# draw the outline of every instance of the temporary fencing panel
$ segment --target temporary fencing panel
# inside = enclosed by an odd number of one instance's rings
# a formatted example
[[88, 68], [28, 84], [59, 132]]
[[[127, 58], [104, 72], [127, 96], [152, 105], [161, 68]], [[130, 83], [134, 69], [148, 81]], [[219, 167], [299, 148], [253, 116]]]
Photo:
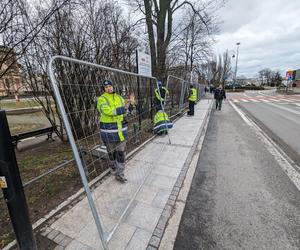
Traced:
[[[155, 103], [155, 90], [157, 86], [156, 78], [136, 74], [62, 56], [56, 56], [50, 59], [48, 67], [49, 75], [59, 110], [73, 153], [82, 181], [103, 248], [107, 250], [107, 244], [140, 190], [151, 170], [151, 165], [145, 164], [136, 168], [129, 166], [126, 171], [130, 177], [127, 185], [117, 185], [112, 178], [104, 179], [104, 184], [97, 187], [97, 192], [91, 192], [89, 182], [105, 173], [111, 164], [107, 158], [106, 148], [100, 138], [99, 115], [96, 107], [97, 99], [103, 92], [101, 87], [104, 80], [108, 79], [112, 81], [115, 92], [121, 95], [128, 104], [128, 110], [126, 116], [128, 127], [127, 152], [131, 151], [153, 136], [153, 118], [156, 112]], [[170, 91], [164, 108], [170, 116], [176, 115], [188, 106], [188, 97], [189, 83], [177, 77], [169, 76], [166, 86]]]

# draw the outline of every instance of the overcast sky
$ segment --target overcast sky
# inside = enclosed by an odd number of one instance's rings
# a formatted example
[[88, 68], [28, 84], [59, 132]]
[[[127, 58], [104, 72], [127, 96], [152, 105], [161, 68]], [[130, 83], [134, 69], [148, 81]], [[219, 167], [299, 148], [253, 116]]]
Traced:
[[[217, 42], [215, 46], [215, 53], [223, 53], [228, 49], [231, 53], [236, 50], [236, 43], [240, 41], [238, 68], [238, 75], [244, 75], [248, 77], [254, 77], [260, 69], [268, 67], [274, 70], [279, 70], [283, 75], [287, 69], [296, 69], [300, 68], [300, 0], [228, 0], [226, 6], [219, 11], [219, 15], [223, 21], [219, 35], [216, 36]], [[232, 64], [235, 65], [235, 60]]]

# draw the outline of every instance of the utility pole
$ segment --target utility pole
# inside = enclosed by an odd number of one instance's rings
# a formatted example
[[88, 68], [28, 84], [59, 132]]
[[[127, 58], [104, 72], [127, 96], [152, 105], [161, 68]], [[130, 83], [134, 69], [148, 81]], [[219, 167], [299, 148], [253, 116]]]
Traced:
[[239, 48], [240, 42], [237, 42], [236, 45], [237, 45], [236, 60], [235, 75], [234, 80], [234, 84], [233, 87], [235, 91], [235, 87], [237, 76], [237, 72], [238, 62], [238, 58]]

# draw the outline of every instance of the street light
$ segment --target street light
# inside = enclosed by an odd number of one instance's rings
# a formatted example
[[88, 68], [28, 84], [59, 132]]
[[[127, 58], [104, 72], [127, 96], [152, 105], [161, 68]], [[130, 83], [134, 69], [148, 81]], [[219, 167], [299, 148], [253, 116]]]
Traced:
[[238, 55], [240, 42], [237, 42], [236, 45], [237, 45], [236, 60], [235, 74], [234, 79], [234, 84], [233, 87], [235, 91], [236, 77], [237, 79], [237, 73], [238, 59]]

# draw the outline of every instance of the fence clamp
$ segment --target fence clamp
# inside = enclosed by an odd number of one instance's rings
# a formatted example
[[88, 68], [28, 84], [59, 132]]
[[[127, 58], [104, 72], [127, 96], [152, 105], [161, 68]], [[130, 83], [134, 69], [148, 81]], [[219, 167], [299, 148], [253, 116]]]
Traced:
[[5, 176], [0, 176], [0, 188], [3, 189], [8, 187], [7, 184]]

